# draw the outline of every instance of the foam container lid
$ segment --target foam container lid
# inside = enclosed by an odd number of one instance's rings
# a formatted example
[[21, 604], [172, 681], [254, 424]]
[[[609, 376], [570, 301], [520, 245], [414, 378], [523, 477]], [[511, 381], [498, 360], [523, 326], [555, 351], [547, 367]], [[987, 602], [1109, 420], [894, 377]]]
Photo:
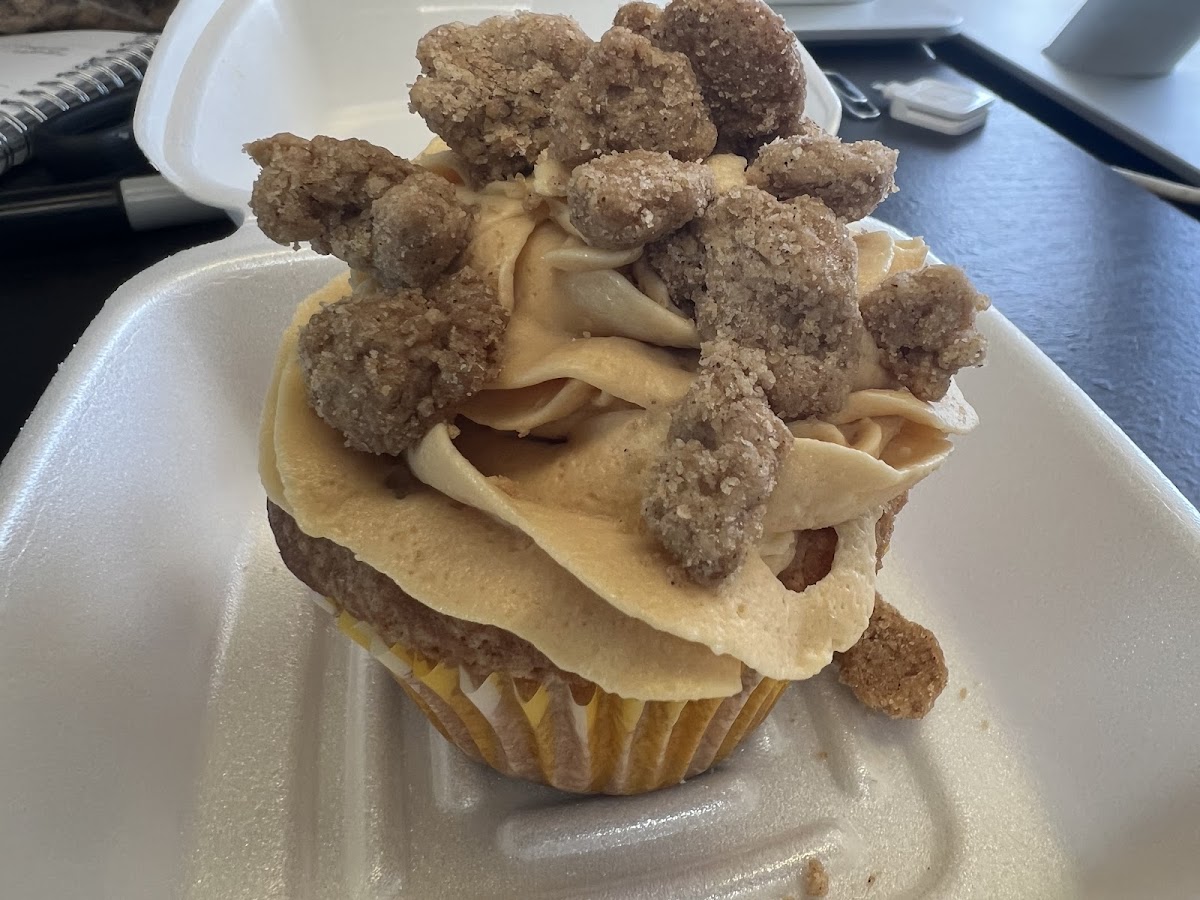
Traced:
[[[467, 761], [434, 732], [378, 663], [342, 635], [277, 558], [256, 470], [256, 427], [276, 344], [298, 301], [340, 270], [338, 261], [276, 246], [247, 224], [226, 240], [177, 255], [134, 278], [112, 297], [60, 370], [0, 469], [0, 898], [200, 898], [681, 897], [803, 897], [805, 866], [819, 858], [837, 898], [1200, 897], [1200, 704], [1196, 701], [1200, 515], [1073, 383], [997, 312], [981, 319], [992, 348], [988, 366], [960, 378], [983, 423], [917, 492], [901, 518], [880, 586], [885, 596], [942, 638], [951, 684], [925, 721], [891, 722], [860, 707], [828, 672], [791, 688], [761, 729], [721, 766], [676, 788], [637, 798], [578, 798], [504, 778]], [[425, 139], [404, 103], [416, 37], [438, 22], [507, 11], [509, 4], [184, 0], [161, 43], [138, 109], [137, 133], [153, 162], [192, 195], [241, 216], [253, 171], [238, 149], [244, 141], [282, 129], [363, 136], [411, 155]], [[813, 113], [836, 128], [837, 104], [813, 69]], [[569, 7], [594, 35], [610, 20], [612, 4]]]

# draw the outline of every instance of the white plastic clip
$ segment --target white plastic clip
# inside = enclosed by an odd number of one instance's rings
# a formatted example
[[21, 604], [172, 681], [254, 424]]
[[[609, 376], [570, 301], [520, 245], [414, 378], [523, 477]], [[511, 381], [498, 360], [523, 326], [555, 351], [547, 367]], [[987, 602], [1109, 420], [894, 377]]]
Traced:
[[956, 84], [932, 78], [922, 78], [910, 83], [894, 82], [873, 84], [874, 88], [890, 101], [889, 113], [893, 118], [949, 135], [961, 135], [980, 127], [987, 118], [988, 109], [996, 98], [994, 94], [981, 88]]

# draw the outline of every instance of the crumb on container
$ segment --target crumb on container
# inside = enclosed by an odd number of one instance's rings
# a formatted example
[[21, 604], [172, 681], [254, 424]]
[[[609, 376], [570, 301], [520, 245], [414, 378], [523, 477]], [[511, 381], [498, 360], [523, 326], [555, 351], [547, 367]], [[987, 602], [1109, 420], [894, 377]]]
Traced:
[[822, 862], [817, 858], [813, 857], [808, 860], [805, 865], [802, 878], [805, 895], [812, 898], [823, 898], [828, 894], [830, 883], [828, 874]]
[[838, 661], [840, 681], [849, 687], [862, 703], [893, 718], [921, 719], [930, 711], [946, 684], [948, 676], [943, 653], [937, 639], [928, 629], [907, 619], [877, 594], [874, 608], [867, 628], [857, 643], [848, 650], [834, 656]]

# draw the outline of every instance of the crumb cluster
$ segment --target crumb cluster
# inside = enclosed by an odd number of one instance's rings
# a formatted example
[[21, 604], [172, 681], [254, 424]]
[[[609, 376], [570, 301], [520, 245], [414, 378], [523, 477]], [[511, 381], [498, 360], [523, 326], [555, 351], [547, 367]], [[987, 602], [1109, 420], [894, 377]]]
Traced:
[[724, 146], [740, 150], [756, 140], [794, 132], [801, 120], [807, 84], [796, 38], [780, 16], [759, 0], [672, 0], [653, 29], [659, 46], [685, 54], [692, 64]]
[[453, 185], [440, 176], [429, 172], [421, 172], [411, 176], [378, 199], [373, 206], [373, 261], [378, 280], [384, 285], [423, 286], [433, 283], [451, 264], [466, 245], [470, 221], [470, 216], [457, 199]]
[[697, 222], [693, 222], [679, 230], [655, 242], [646, 245], [643, 252], [650, 267], [664, 282], [671, 300], [678, 308], [690, 315], [694, 314], [696, 302], [705, 288], [705, 253]]
[[823, 203], [802, 196], [786, 204], [757, 188], [743, 186], [718, 197], [700, 222], [700, 237], [705, 249], [704, 275], [705, 288], [696, 304], [697, 324], [702, 340], [723, 339], [764, 351], [775, 382], [766, 391], [772, 407], [782, 417], [794, 419], [834, 412], [845, 402], [850, 390], [850, 366], [860, 345], [858, 337], [862, 326], [857, 304], [855, 273], [857, 249], [848, 232]]
[[614, 17], [613, 26], [625, 28], [644, 37], [654, 40], [657, 36], [657, 30], [663, 15], [663, 9], [655, 4], [638, 0], [621, 5]]
[[244, 149], [261, 168], [249, 204], [257, 218], [260, 230], [279, 243], [312, 242], [314, 251], [344, 258], [353, 268], [369, 264], [373, 254], [370, 239], [371, 207], [377, 199], [417, 171], [411, 163], [363, 140], [340, 140], [320, 135], [308, 141], [287, 132], [249, 143]]
[[948, 675], [942, 650], [935, 636], [928, 629], [907, 619], [877, 594], [874, 608], [867, 629], [855, 645], [843, 653], [837, 655], [840, 681], [849, 687], [862, 703], [893, 718], [921, 719], [929, 712], [947, 683]]
[[571, 177], [568, 190], [570, 222], [592, 246], [616, 250], [643, 246], [679, 229], [702, 213], [712, 199], [714, 187], [711, 171], [699, 163], [678, 161], [668, 154], [642, 150], [635, 150], [601, 157], [576, 168]]
[[986, 340], [975, 327], [976, 314], [990, 307], [989, 299], [975, 290], [960, 268], [938, 265], [899, 274], [889, 279], [861, 300], [861, 310], [864, 323], [881, 351], [883, 365], [920, 400], [933, 401], [946, 396], [953, 375], [962, 368], [981, 365], [986, 352]]
[[621, 27], [614, 27], [589, 49], [577, 73], [555, 98], [550, 155], [570, 168], [607, 153], [640, 149], [667, 153], [681, 160], [702, 160], [714, 149], [717, 134], [687, 57], [658, 48], [649, 39]]
[[495, 377], [497, 352], [508, 318], [491, 285], [466, 266], [425, 291], [410, 289], [387, 291], [366, 281], [358, 284], [351, 295], [319, 310], [299, 332], [299, 356], [310, 404], [323, 419], [344, 434], [348, 447], [373, 453], [398, 455], [422, 438], [432, 426], [453, 419], [458, 405]]
[[760, 537], [768, 498], [775, 486], [779, 461], [791, 444], [791, 435], [766, 402], [761, 385], [772, 380], [759, 354], [724, 343], [705, 348], [698, 377], [681, 403], [673, 411], [666, 449], [649, 471], [642, 510], [647, 527], [696, 582], [717, 583], [737, 570]]
[[765, 145], [747, 171], [747, 183], [762, 188], [783, 201], [799, 196], [809, 196], [820, 200], [838, 217], [847, 221], [856, 221], [870, 215], [888, 195], [896, 190], [894, 179], [899, 152], [876, 141], [862, 141], [847, 143], [809, 124], [805, 126], [804, 133], [777, 139]]
[[593, 42], [566, 16], [520, 13], [514, 16], [495, 16], [475, 25], [452, 23], [436, 27], [419, 41], [416, 52], [423, 71], [410, 90], [411, 108], [476, 171], [481, 181], [497, 180], [530, 171], [538, 155], [548, 146], [551, 134], [551, 107], [558, 93], [578, 70]]
[[261, 230], [275, 241], [286, 244], [308, 241], [316, 252], [337, 256], [359, 272], [369, 273], [385, 288], [424, 287], [438, 278], [466, 245], [471, 216], [456, 199], [453, 187], [441, 177], [420, 170], [410, 162], [364, 140], [339, 140], [321, 135], [308, 140], [284, 132], [246, 145], [247, 152], [262, 169], [253, 189], [250, 204]]
[[451, 272], [467, 241], [471, 218], [449, 181], [365, 141], [281, 134], [249, 144], [246, 150], [262, 169], [252, 192], [251, 206], [264, 233], [283, 244], [309, 240], [316, 251], [337, 256], [352, 267], [352, 294], [320, 310], [299, 332], [299, 355], [309, 402], [322, 418], [344, 434], [348, 446], [373, 453], [398, 454], [424, 436], [431, 426], [454, 418], [457, 406], [495, 376], [499, 346], [508, 319], [492, 285], [468, 267]]

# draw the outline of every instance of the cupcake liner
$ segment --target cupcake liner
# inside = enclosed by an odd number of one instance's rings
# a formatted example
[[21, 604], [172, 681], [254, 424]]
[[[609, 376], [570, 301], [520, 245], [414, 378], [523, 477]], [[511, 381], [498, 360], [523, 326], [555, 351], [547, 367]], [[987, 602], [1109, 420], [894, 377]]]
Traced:
[[690, 701], [642, 701], [623, 698], [592, 685], [580, 688], [559, 681], [539, 682], [495, 671], [479, 682], [462, 669], [398, 644], [388, 646], [369, 625], [338, 609], [336, 599], [319, 603], [335, 615], [340, 630], [379, 659], [442, 735], [470, 757], [502, 773], [578, 793], [637, 794], [672, 785], [707, 770], [727, 756], [766, 717], [788, 684], [744, 670], [742, 691], [733, 697]]

